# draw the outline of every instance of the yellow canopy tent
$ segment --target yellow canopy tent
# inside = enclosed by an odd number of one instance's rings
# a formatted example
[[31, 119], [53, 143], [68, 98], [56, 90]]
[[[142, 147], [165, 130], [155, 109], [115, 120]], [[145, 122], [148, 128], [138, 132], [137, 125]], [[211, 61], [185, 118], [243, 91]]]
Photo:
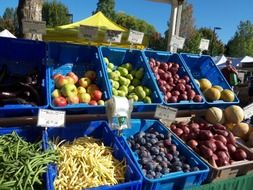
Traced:
[[[102, 12], [99, 12], [83, 20], [73, 23], [65, 25], [54, 27], [56, 28], [47, 28], [47, 33], [43, 36], [43, 40], [46, 41], [52, 41], [65, 42], [83, 44], [88, 44], [97, 46], [100, 45], [109, 45], [121, 47], [128, 47], [131, 45], [127, 41], [128, 30], [127, 29], [123, 27], [118, 25], [106, 17]], [[84, 39], [78, 37], [79, 29], [81, 25], [95, 27], [97, 27], [99, 32], [98, 31], [98, 36], [96, 40], [94, 41], [88, 41]], [[105, 41], [105, 32], [106, 30], [110, 30], [119, 31], [123, 33], [121, 43], [113, 43], [111, 44]], [[134, 48], [142, 49], [145, 47], [142, 45], [135, 45]]]

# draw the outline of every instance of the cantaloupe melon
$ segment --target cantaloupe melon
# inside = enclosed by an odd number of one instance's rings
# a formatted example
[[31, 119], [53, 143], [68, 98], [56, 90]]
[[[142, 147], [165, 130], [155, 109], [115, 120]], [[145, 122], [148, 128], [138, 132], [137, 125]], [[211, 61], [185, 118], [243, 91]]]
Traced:
[[211, 88], [212, 86], [211, 82], [207, 79], [205, 78], [201, 78], [203, 79], [199, 79], [199, 82], [201, 90], [204, 91], [207, 89]]
[[247, 123], [240, 123], [238, 124], [237, 124], [233, 127], [232, 132], [234, 135], [239, 137], [245, 140], [247, 140], [248, 136], [249, 126]]
[[233, 102], [235, 98], [234, 92], [230, 90], [226, 89], [221, 92], [221, 97], [219, 98], [226, 102]]
[[218, 85], [214, 85], [216, 86], [212, 86], [212, 87], [218, 89], [221, 93], [223, 90], [224, 89], [220, 86]]
[[225, 118], [223, 112], [224, 111], [217, 107], [213, 107], [209, 108], [206, 112], [205, 117], [206, 121], [207, 121], [213, 124], [219, 123], [222, 124], [225, 122]]
[[242, 122], [242, 121], [244, 118], [244, 112], [242, 108], [238, 106], [234, 105], [228, 107], [224, 110], [225, 118], [226, 120], [231, 123], [237, 123], [235, 124]]
[[215, 101], [220, 99], [220, 95], [221, 95], [220, 91], [216, 88], [211, 87], [211, 88], [208, 89], [204, 91], [204, 95], [208, 102], [209, 101]]

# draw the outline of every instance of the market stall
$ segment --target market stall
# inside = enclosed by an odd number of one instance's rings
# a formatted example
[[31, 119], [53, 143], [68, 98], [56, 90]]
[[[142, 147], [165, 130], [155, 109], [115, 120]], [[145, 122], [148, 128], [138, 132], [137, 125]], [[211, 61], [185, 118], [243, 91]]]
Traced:
[[[253, 153], [251, 149], [253, 136], [251, 124], [252, 109], [250, 105], [244, 109], [238, 106], [240, 101], [227, 82], [210, 56], [203, 55], [181, 54], [157, 51], [141, 50], [116, 47], [96, 46], [57, 42], [43, 42], [5, 38], [0, 38], [0, 97], [0, 136], [1, 164], [0, 171], [3, 175], [0, 182], [1, 187], [27, 189], [108, 189], [163, 190], [196, 189], [249, 189], [252, 182], [253, 160]], [[76, 23], [60, 27], [59, 30], [75, 31], [81, 23]], [[83, 20], [91, 24], [93, 19]]]

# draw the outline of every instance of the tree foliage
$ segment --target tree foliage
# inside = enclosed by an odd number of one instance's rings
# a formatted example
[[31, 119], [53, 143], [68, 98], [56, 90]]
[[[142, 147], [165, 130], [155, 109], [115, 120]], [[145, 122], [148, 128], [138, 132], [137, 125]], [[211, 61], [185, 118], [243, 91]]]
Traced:
[[62, 3], [60, 1], [54, 0], [52, 1], [48, 1], [44, 2], [42, 10], [42, 15], [43, 21], [46, 21], [48, 27], [53, 27], [70, 23], [69, 11], [67, 7]]
[[1, 18], [1, 15], [0, 18], [0, 30], [2, 30], [6, 29], [10, 31], [12, 33], [16, 35], [18, 30], [18, 28], [17, 13], [16, 9], [12, 8], [8, 8], [10, 7], [6, 8]]
[[253, 23], [250, 23], [252, 22], [248, 20], [246, 21], [241, 21], [234, 36], [233, 37], [228, 43], [227, 45], [227, 49], [226, 54], [229, 56], [240, 57], [247, 56], [245, 55], [253, 56]]
[[96, 9], [93, 13], [94, 14], [100, 11], [107, 17], [111, 19], [114, 19], [115, 17], [115, 1], [113, 0], [99, 0], [97, 4], [97, 8]]

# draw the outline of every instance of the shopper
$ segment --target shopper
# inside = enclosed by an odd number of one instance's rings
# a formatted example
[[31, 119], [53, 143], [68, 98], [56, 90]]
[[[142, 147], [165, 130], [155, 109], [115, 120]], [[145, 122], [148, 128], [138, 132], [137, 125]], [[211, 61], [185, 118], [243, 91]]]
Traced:
[[229, 58], [226, 62], [226, 67], [224, 67], [221, 71], [228, 82], [232, 88], [233, 90], [234, 86], [236, 86], [238, 83], [238, 74], [237, 70], [232, 64], [232, 60], [230, 59]]

